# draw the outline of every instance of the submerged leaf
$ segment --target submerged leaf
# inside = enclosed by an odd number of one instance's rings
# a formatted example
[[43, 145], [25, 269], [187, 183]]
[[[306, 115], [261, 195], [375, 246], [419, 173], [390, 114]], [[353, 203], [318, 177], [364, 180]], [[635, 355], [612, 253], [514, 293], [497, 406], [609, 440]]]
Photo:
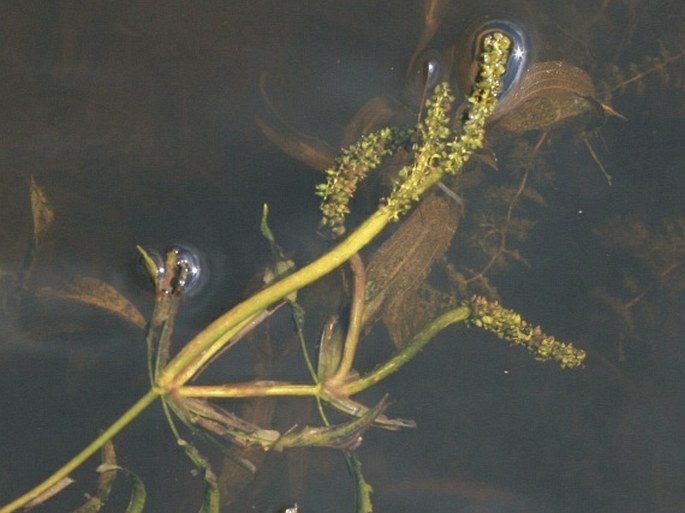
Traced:
[[423, 23], [422, 32], [413, 55], [410, 60], [410, 64], [408, 68], [411, 71], [416, 66], [415, 62], [422, 52], [428, 46], [441, 23], [451, 2], [444, 0], [424, 0], [423, 11]]
[[33, 243], [35, 248], [38, 248], [43, 238], [54, 222], [54, 213], [42, 188], [38, 185], [33, 177], [31, 177], [30, 188], [30, 194], [33, 223]]
[[371, 408], [362, 416], [344, 424], [324, 427], [305, 427], [300, 430], [283, 435], [272, 448], [279, 451], [293, 447], [328, 447], [353, 450], [358, 447], [362, 440], [361, 435], [371, 425], [387, 406], [387, 397], [384, 397], [375, 407]]
[[256, 121], [265, 136], [274, 144], [289, 156], [298, 160], [310, 167], [317, 170], [322, 171], [332, 166], [334, 162], [334, 150], [324, 142], [314, 137], [308, 137], [299, 133], [282, 123], [270, 122], [256, 116]]
[[547, 62], [534, 63], [523, 76], [519, 84], [498, 104], [489, 124], [517, 134], [532, 130], [548, 130], [566, 121], [584, 114], [603, 116], [604, 111], [600, 103], [595, 99], [595, 90], [591, 78], [584, 70], [562, 61], [551, 61]]
[[77, 301], [97, 307], [119, 316], [139, 328], [144, 329], [146, 322], [139, 310], [113, 287], [107, 283], [96, 278], [88, 277], [81, 277], [62, 288], [43, 287], [36, 290], [36, 296], [48, 299], [57, 299]]
[[149, 253], [141, 246], [137, 245], [136, 248], [140, 255], [142, 259], [143, 264], [148, 275], [153, 282], [156, 287], [159, 274], [159, 270], [158, 265]]
[[[369, 412], [369, 408], [361, 403], [351, 399], [351, 398], [338, 395], [331, 395], [325, 398], [327, 402], [330, 406], [347, 415], [358, 417], [364, 416]], [[382, 414], [378, 414], [374, 420], [374, 426], [393, 431], [395, 431], [406, 428], [415, 428], [416, 424], [413, 420], [398, 418], [389, 418]]]
[[[253, 481], [258, 470], [262, 465], [267, 453], [261, 446], [255, 445], [243, 447], [234, 444], [224, 450], [225, 455], [218, 478], [218, 483], [222, 505], [226, 508], [230, 506], [246, 487]], [[270, 425], [275, 411], [275, 401], [268, 398], [251, 398], [244, 402], [242, 406], [241, 417], [255, 425], [266, 426]]]
[[203, 473], [205, 483], [205, 487], [203, 496], [203, 500], [198, 513], [219, 513], [220, 507], [220, 495], [216, 476], [209, 461], [201, 454], [197, 448], [185, 440], [178, 438], [178, 442], [191, 460]]
[[99, 465], [97, 471], [101, 472], [117, 471], [123, 473], [131, 485], [131, 492], [128, 506], [125, 511], [125, 513], [142, 513], [144, 509], [146, 498], [146, 491], [144, 483], [138, 475], [120, 466], [107, 463]]
[[185, 397], [178, 401], [169, 401], [170, 406], [174, 409], [182, 420], [190, 427], [199, 426], [216, 435], [227, 439], [241, 447], [247, 447], [253, 445], [258, 445], [264, 448], [269, 448], [279, 439], [279, 434], [276, 430], [262, 429], [257, 425], [246, 421], [234, 414], [204, 399], [197, 399]]
[[216, 476], [210, 468], [206, 468], [204, 473], [205, 487], [203, 497], [203, 501], [200, 508], [199, 513], [219, 513], [221, 504], [219, 491], [218, 489]]
[[[402, 312], [406, 313], [405, 302], [414, 300], [414, 294], [425, 280], [434, 262], [443, 256], [448, 249], [458, 225], [461, 209], [455, 201], [435, 195], [427, 197], [405, 222], [399, 228], [372, 256], [367, 266], [367, 296], [365, 308], [364, 325], [368, 329], [378, 317], [382, 317], [393, 336], [394, 343], [400, 347], [406, 340], [406, 335], [412, 335], [414, 330], [424, 324], [426, 319], [408, 319], [397, 313]], [[400, 329], [400, 324], [408, 326]]]
[[415, 113], [405, 105], [393, 97], [387, 96], [379, 96], [371, 99], [360, 109], [346, 125], [341, 144], [343, 148], [355, 143], [361, 136], [371, 133], [385, 127], [409, 125], [415, 121]]
[[[277, 280], [289, 274], [295, 270], [295, 262], [291, 259], [287, 258], [283, 250], [276, 241], [272, 231], [268, 224], [268, 212], [269, 214], [268, 204], [264, 204], [260, 227], [261, 235], [268, 240], [274, 262], [273, 266], [265, 268], [263, 279], [265, 285], [268, 285]], [[288, 301], [295, 302], [297, 298], [297, 290], [285, 297]]]
[[355, 483], [356, 507], [356, 513], [372, 513], [373, 509], [371, 499], [372, 487], [364, 478], [361, 467], [361, 463], [354, 453], [346, 450], [345, 456], [349, 471], [351, 473]]
[[320, 340], [320, 345], [317, 372], [317, 377], [320, 382], [324, 382], [328, 378], [335, 374], [341, 361], [344, 337], [341, 329], [338, 323], [338, 317], [334, 316], [325, 324]]
[[[118, 472], [113, 468], [106, 470], [100, 470], [100, 474], [96, 491], [88, 499], [83, 505], [75, 510], [74, 513], [97, 513], [104, 505], [111, 492], [114, 481]], [[112, 467], [116, 466], [116, 457], [114, 445], [110, 439], [102, 448], [101, 453], [102, 464], [110, 465]]]

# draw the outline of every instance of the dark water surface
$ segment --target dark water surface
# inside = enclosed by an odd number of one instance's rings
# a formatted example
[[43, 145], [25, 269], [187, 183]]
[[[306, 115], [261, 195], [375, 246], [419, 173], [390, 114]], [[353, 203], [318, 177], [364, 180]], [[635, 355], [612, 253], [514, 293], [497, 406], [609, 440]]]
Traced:
[[[148, 316], [153, 294], [135, 272], [135, 244], [161, 249], [178, 240], [199, 247], [209, 263], [210, 281], [200, 296], [184, 302], [177, 327], [179, 344], [257, 287], [270, 253], [258, 230], [263, 202], [270, 205], [272, 227], [284, 249], [301, 265], [328, 247], [317, 233], [318, 201], [312, 190], [322, 175], [284, 153], [261, 133], [254, 116], [281, 121], [336, 148], [351, 117], [371, 98], [385, 94], [406, 102], [405, 71], [421, 34], [424, 8], [421, 1], [235, 1], [198, 3], [66, 1], [6, 2], [0, 5], [0, 278], [3, 284], [0, 347], [0, 505], [25, 492], [76, 453], [148, 389], [143, 331], [120, 318], [79, 302], [47, 302], [33, 295], [41, 287], [57, 287], [87, 275], [109, 283]], [[474, 329], [452, 328], [441, 334], [408, 366], [362, 398], [368, 404], [389, 392], [389, 415], [417, 420], [418, 429], [395, 432], [369, 430], [358, 453], [374, 492], [375, 512], [685, 512], [685, 348], [683, 339], [685, 291], [685, 153], [685, 9], [679, 1], [637, 2], [632, 0], [550, 2], [523, 0], [514, 2], [452, 2], [430, 46], [442, 50], [460, 41], [469, 26], [483, 15], [513, 17], [529, 32], [534, 60], [563, 60], [589, 72], [598, 98], [628, 119], [609, 116], [600, 128], [567, 126], [552, 133], [534, 157], [528, 184], [545, 200], [526, 204], [525, 216], [537, 222], [524, 240], [510, 242], [527, 259], [489, 277], [502, 302], [552, 334], [589, 351], [585, 369], [561, 371]], [[332, 449], [316, 449], [269, 456], [259, 474], [227, 511], [269, 511], [297, 501], [301, 512], [354, 512], [354, 492], [342, 456]], [[159, 407], [153, 406], [115, 439], [120, 464], [140, 474], [148, 488], [148, 511], [196, 512], [203, 486], [171, 435]], [[485, 186], [518, 187], [523, 171], [517, 143], [533, 147], [541, 133], [511, 134], [490, 148], [498, 157], [497, 171], [487, 166], [492, 152], [468, 169]], [[23, 268], [31, 236], [30, 177], [42, 187], [56, 214], [23, 293], [11, 287]], [[479, 213], [496, 200], [464, 185], [465, 216], [448, 257], [463, 270], [483, 267], [482, 255], [468, 249], [468, 238], [478, 234]], [[259, 339], [274, 344], [273, 376], [290, 379], [303, 368], [296, 350], [282, 349], [295, 340], [290, 319], [281, 312]], [[70, 511], [95, 489], [95, 459], [74, 474], [76, 484], [37, 511]], [[209, 372], [215, 382], [250, 379], [256, 353], [248, 341]], [[310, 335], [314, 341], [327, 311], [338, 309], [326, 284], [302, 299], [311, 311]], [[309, 401], [275, 402], [278, 426], [316, 422]], [[366, 342], [357, 366], [366, 370], [390, 351], [386, 333], [378, 328]], [[122, 478], [107, 511], [123, 510], [128, 496]], [[610, 188], [583, 141], [586, 136], [614, 181]], [[205, 447], [219, 467], [219, 453]]]

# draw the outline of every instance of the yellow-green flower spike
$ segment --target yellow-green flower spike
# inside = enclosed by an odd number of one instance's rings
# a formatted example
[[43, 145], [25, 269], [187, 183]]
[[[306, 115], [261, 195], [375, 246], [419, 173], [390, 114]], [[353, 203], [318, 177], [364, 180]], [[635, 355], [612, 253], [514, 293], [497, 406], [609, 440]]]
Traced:
[[415, 130], [396, 128], [386, 128], [362, 137], [357, 143], [342, 151], [336, 161], [336, 167], [327, 170], [327, 183], [317, 186], [317, 194], [323, 197], [321, 205], [324, 225], [330, 226], [334, 234], [339, 235], [345, 232], [344, 220], [349, 211], [349, 202], [359, 183], [371, 169], [377, 167], [383, 158], [408, 145], [413, 140], [412, 151], [413, 161], [399, 171], [399, 178], [384, 206], [392, 219], [397, 219], [430, 187], [446, 173], [454, 174], [459, 172], [473, 153], [483, 145], [485, 122], [494, 109], [502, 85], [501, 80], [508, 58], [511, 40], [501, 33], [495, 32], [484, 38], [482, 51], [480, 55], [480, 72], [472, 92], [468, 97], [460, 135], [455, 135], [451, 127], [455, 125], [449, 117], [455, 100], [447, 83], [439, 83], [426, 103], [426, 117]]
[[502, 87], [501, 78], [505, 71], [505, 66], [508, 59], [511, 40], [501, 33], [495, 32], [484, 38], [480, 59], [480, 71], [472, 92], [466, 99], [467, 107], [464, 113], [461, 134], [454, 136], [450, 129], [449, 113], [454, 99], [447, 83], [438, 84], [432, 97], [426, 101], [427, 113], [426, 118], [418, 128], [418, 140], [414, 146], [414, 162], [401, 171], [399, 180], [387, 201], [387, 207], [394, 219], [404, 212], [431, 186], [445, 174], [454, 174], [459, 173], [472, 154], [483, 146], [485, 135], [484, 127], [487, 119], [494, 110], [498, 95]]
[[557, 340], [552, 336], [545, 334], [539, 326], [533, 326], [527, 323], [517, 312], [503, 307], [495, 301], [489, 301], [483, 297], [476, 296], [468, 303], [472, 311], [468, 323], [493, 333], [498, 337], [515, 345], [521, 345], [534, 355], [537, 360], [544, 361], [554, 360], [563, 368], [573, 368], [581, 366], [585, 360], [586, 354], [584, 350], [575, 348], [571, 343], [564, 343]]
[[345, 216], [349, 213], [349, 203], [358, 186], [359, 182], [365, 178], [369, 172], [378, 166], [384, 157], [391, 155], [401, 147], [408, 146], [412, 136], [412, 129], [394, 128], [387, 128], [362, 136], [359, 141], [343, 150], [336, 159], [336, 166], [326, 170], [327, 182], [317, 186], [316, 193], [323, 198], [320, 207], [323, 214], [322, 224], [330, 227], [334, 235], [340, 235], [345, 232], [344, 223]]

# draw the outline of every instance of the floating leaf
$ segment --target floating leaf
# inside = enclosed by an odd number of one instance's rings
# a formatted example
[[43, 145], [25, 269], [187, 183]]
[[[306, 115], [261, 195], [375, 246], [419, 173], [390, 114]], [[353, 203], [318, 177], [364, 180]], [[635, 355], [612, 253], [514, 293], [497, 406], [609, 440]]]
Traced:
[[42, 287], [36, 291], [36, 296], [48, 299], [57, 299], [77, 301], [103, 309], [124, 319], [141, 329], [145, 329], [146, 321], [138, 309], [112, 286], [96, 278], [88, 277], [81, 277], [62, 288]]
[[38, 185], [33, 177], [31, 177], [30, 188], [30, 195], [33, 223], [33, 243], [35, 248], [39, 247], [42, 239], [53, 224], [54, 220], [54, 213], [50, 205], [44, 192]]

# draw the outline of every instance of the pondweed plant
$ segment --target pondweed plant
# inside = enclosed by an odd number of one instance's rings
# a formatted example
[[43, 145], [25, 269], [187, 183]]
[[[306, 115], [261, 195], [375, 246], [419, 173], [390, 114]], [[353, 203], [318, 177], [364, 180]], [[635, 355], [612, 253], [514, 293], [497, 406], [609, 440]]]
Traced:
[[[140, 247], [143, 259], [156, 287], [155, 308], [148, 326], [147, 343], [151, 389], [75, 457], [38, 486], [1, 508], [0, 513], [10, 513], [33, 501], [42, 501], [57, 491], [69, 474], [112, 440], [115, 435], [152, 403], [160, 399], [173, 431], [181, 445], [206, 478], [206, 495], [201, 511], [219, 511], [217, 480], [209, 463], [192, 444], [182, 439], [173, 419], [179, 419], [193, 430], [237, 444], [279, 451], [293, 447], [324, 446], [343, 449], [357, 487], [357, 511], [371, 512], [370, 487], [363, 479], [360, 465], [352, 451], [361, 443], [363, 432], [372, 424], [394, 430], [414, 424], [410, 421], [385, 417], [386, 399], [370, 408], [350, 398], [377, 383], [412, 359], [438, 332], [455, 323], [466, 322], [531, 350], [539, 360], [553, 360], [565, 368], [581, 366], [586, 353], [544, 334], [541, 329], [528, 325], [519, 315], [481, 297], [474, 297], [428, 322], [395, 355], [360, 377], [352, 372], [364, 311], [365, 273], [358, 252], [387, 226], [407, 211], [444, 175], [459, 173], [470, 156], [483, 145], [485, 123], [495, 106], [512, 41], [498, 31], [485, 37], [480, 57], [480, 72], [461, 120], [452, 120], [455, 100], [447, 83], [438, 84], [427, 102], [425, 119], [414, 129], [387, 128], [365, 136], [341, 153], [334, 168], [327, 171], [327, 181], [316, 190], [322, 198], [323, 223], [338, 237], [346, 233], [345, 216], [359, 181], [388, 156], [403, 148], [410, 150], [411, 160], [399, 173], [391, 194], [380, 202], [378, 209], [329, 251], [298, 271], [283, 266], [286, 275], [231, 309], [202, 330], [173, 357], [170, 350], [175, 315], [191, 269], [174, 248], [158, 263]], [[351, 316], [344, 336], [333, 330], [323, 336], [316, 367], [308, 360], [312, 383], [295, 383], [260, 380], [243, 383], [199, 386], [189, 385], [219, 354], [231, 347], [281, 305], [290, 302], [300, 327], [302, 311], [290, 295], [349, 262], [353, 273]], [[285, 433], [249, 423], [210, 401], [214, 398], [227, 399], [268, 396], [309, 396], [317, 400], [322, 419], [321, 427], [306, 427]], [[323, 406], [348, 414], [353, 419], [340, 425], [329, 425]], [[141, 511], [144, 501], [135, 494], [128, 511]], [[101, 466], [100, 472], [110, 472], [119, 468], [112, 464]], [[272, 235], [264, 222], [263, 231], [275, 247]]]

